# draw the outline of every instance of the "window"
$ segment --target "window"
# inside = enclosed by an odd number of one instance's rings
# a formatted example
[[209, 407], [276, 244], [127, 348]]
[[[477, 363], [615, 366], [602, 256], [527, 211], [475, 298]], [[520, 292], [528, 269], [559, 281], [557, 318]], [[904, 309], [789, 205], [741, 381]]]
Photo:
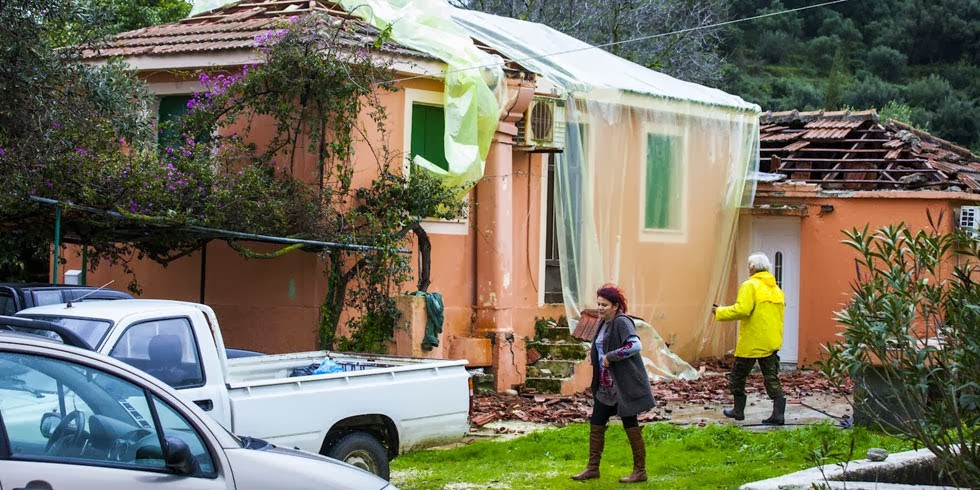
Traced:
[[647, 151], [645, 179], [645, 192], [644, 229], [665, 229], [670, 230], [679, 229], [681, 200], [682, 198], [678, 166], [676, 138], [666, 135], [652, 133], [647, 135]]
[[414, 102], [412, 106], [411, 125], [411, 139], [410, 154], [412, 158], [419, 155], [444, 170], [448, 170], [449, 166], [445, 154], [445, 119], [443, 107]]
[[63, 294], [61, 290], [42, 290], [33, 292], [34, 304], [36, 306], [64, 303], [65, 302]]
[[8, 290], [0, 290], [0, 314], [5, 315], [13, 315], [17, 311], [17, 307], [15, 299], [12, 292]]
[[166, 95], [161, 98], [159, 103], [157, 124], [158, 132], [158, 148], [162, 151], [179, 145], [181, 141], [180, 128], [180, 120], [188, 111], [187, 105], [193, 96], [190, 95]]
[[[215, 472], [213, 458], [200, 435], [187, 420], [166, 403], [154, 396], [149, 397], [141, 387], [111, 374], [67, 361], [28, 354], [5, 352], [0, 354], [0, 416], [12, 459], [84, 466], [107, 466], [132, 470], [165, 471], [165, 450], [161, 445], [161, 436], [179, 438], [187, 444], [201, 469], [196, 476], [213, 476]], [[157, 419], [163, 427], [158, 429]]]
[[[44, 316], [32, 316], [30, 317], [56, 323], [70, 330], [79, 336], [90, 346], [94, 349], [97, 349], [111, 326], [111, 322], [104, 320], [80, 318]], [[40, 332], [35, 331], [34, 333], [55, 338], [59, 338], [55, 333], [46, 331]]]
[[151, 321], [132, 325], [122, 334], [111, 352], [110, 356], [142, 370], [175, 388], [185, 388], [203, 386], [204, 379], [196, 341], [189, 321], [184, 317]]
[[[579, 253], [580, 241], [574, 238], [574, 234], [582, 233], [582, 180], [585, 173], [582, 167], [588, 152], [588, 125], [584, 123], [569, 123], [566, 130], [567, 140], [565, 153], [550, 154], [547, 161], [546, 210], [544, 239], [545, 243], [544, 278], [545, 283], [543, 300], [545, 304], [560, 304], [564, 302], [561, 272], [563, 265], [569, 277], [578, 277], [578, 262], [574, 260], [562, 260], [559, 253], [560, 248], [559, 241], [564, 239], [566, 251], [572, 255]], [[560, 213], [566, 224], [566, 236], [559, 236], [557, 220]], [[560, 191], [558, 170], [564, 165], [565, 188]], [[563, 206], [561, 193], [565, 193], [568, 203], [568, 209], [558, 209]], [[568, 286], [574, 289], [577, 285], [573, 279]], [[577, 298], [578, 292], [573, 290], [570, 295]]]
[[[405, 164], [403, 170], [407, 176], [413, 171], [411, 161], [415, 155], [419, 155], [440, 168], [448, 171], [449, 166], [445, 151], [445, 113], [443, 107], [443, 96], [441, 92], [412, 89], [404, 90], [405, 96], [404, 133], [403, 145], [405, 157]], [[422, 225], [428, 234], [465, 235], [469, 233], [468, 220], [465, 216], [459, 220], [423, 219]]]

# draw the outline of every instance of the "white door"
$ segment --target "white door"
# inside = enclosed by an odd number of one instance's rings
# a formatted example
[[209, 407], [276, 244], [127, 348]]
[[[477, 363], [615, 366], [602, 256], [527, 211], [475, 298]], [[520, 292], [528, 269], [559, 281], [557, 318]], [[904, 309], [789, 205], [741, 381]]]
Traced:
[[799, 305], [800, 217], [754, 216], [752, 220], [750, 253], [761, 252], [767, 254], [773, 265], [773, 273], [785, 295], [786, 303], [784, 322], [783, 347], [779, 352], [781, 362], [785, 365], [796, 366], [798, 360], [799, 340]]

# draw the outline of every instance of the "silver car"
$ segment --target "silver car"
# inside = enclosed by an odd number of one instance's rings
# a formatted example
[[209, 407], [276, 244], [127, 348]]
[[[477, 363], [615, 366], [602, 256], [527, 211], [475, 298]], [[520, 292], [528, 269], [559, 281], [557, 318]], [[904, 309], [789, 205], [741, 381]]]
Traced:
[[360, 469], [319, 455], [274, 446], [263, 441], [233, 436], [194, 405], [183, 403], [170, 387], [127, 365], [101, 355], [30, 335], [0, 330], [0, 489], [37, 488], [53, 489], [100, 488], [150, 489], [165, 486], [184, 489], [395, 489], [388, 482]]

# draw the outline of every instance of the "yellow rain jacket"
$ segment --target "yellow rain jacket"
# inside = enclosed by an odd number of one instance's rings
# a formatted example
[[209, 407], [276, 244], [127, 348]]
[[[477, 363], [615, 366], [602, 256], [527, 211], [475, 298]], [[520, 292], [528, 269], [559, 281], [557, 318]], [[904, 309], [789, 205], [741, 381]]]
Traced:
[[781, 348], [783, 335], [785, 300], [783, 291], [779, 288], [773, 275], [766, 270], [753, 275], [739, 286], [736, 304], [729, 306], [719, 306], [716, 310], [716, 319], [722, 321], [741, 320], [735, 352], [735, 357], [752, 358], [760, 358], [769, 356]]

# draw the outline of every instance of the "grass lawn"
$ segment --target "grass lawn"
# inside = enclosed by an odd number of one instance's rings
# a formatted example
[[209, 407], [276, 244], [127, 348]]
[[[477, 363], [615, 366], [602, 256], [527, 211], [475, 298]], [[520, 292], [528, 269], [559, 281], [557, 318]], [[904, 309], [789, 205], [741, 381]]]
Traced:
[[[864, 458], [869, 447], [881, 447], [893, 452], [910, 449], [912, 444], [861, 428], [846, 430], [825, 424], [758, 432], [751, 431], [732, 425], [710, 425], [704, 428], [684, 428], [664, 422], [643, 427], [646, 442], [648, 482], [628, 485], [618, 483], [618, 478], [631, 473], [632, 457], [621, 425], [613, 425], [608, 429], [601, 468], [601, 479], [584, 482], [571, 481], [570, 476], [583, 470], [587, 461], [588, 443], [588, 425], [576, 424], [564, 428], [543, 430], [509, 441], [480, 441], [456, 449], [421, 451], [396, 458], [392, 463], [392, 482], [402, 490], [421, 489], [605, 489], [609, 488], [708, 489], [736, 489], [742, 484], [785, 474], [820, 464]], [[853, 456], [847, 457], [853, 441]]]

